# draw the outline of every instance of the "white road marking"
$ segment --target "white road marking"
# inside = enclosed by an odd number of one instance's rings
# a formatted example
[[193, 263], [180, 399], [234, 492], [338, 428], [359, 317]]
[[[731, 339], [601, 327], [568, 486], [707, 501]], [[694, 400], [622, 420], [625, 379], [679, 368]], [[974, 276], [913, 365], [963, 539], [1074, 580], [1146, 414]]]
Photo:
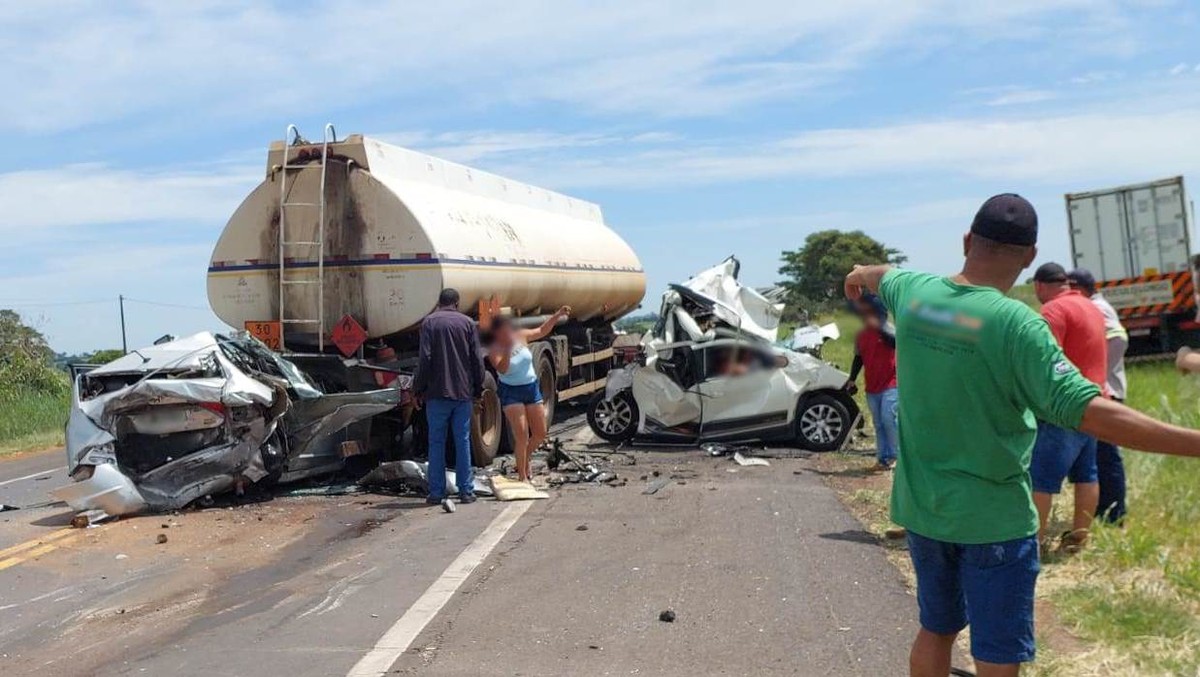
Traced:
[[0, 486], [6, 485], [26, 480], [32, 479], [66, 470], [66, 466], [56, 468], [39, 472], [24, 476], [3, 481], [0, 481]]
[[449, 566], [441, 575], [385, 634], [378, 641], [375, 645], [348, 673], [346, 677], [379, 677], [386, 674], [390, 667], [408, 648], [426, 626], [440, 611], [458, 589], [499, 543], [505, 535], [531, 505], [533, 501], [520, 501], [512, 504], [496, 517], [489, 525]]

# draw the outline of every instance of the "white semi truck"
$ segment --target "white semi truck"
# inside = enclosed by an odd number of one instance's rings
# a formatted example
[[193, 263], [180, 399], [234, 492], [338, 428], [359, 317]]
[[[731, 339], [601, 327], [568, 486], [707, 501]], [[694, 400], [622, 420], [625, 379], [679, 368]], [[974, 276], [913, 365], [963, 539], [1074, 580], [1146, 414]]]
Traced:
[[[560, 306], [571, 305], [574, 314], [549, 337], [531, 346], [550, 415], [557, 401], [586, 396], [602, 388], [615, 355], [612, 321], [641, 304], [646, 278], [638, 258], [626, 242], [605, 224], [597, 205], [359, 135], [338, 140], [329, 125], [321, 142], [309, 143], [289, 126], [285, 140], [270, 144], [265, 177], [234, 212], [215, 247], [208, 271], [208, 297], [215, 315], [234, 328], [247, 328], [325, 380], [330, 389], [361, 389], [408, 377], [415, 369], [420, 321], [434, 309], [439, 292], [449, 286], [461, 292], [461, 308], [484, 324], [499, 312], [533, 325]], [[506, 437], [493, 378], [489, 378], [475, 416], [473, 438], [475, 463], [490, 463]], [[366, 446], [388, 446], [419, 418], [409, 409], [390, 425], [376, 425]], [[338, 342], [346, 360], [331, 358]], [[332, 361], [353, 366], [350, 372], [330, 366]]]
[[1118, 312], [1130, 336], [1129, 354], [1137, 358], [1170, 354], [1183, 345], [1194, 345], [1199, 329], [1189, 229], [1190, 205], [1185, 192], [1183, 177], [1178, 176], [1161, 180], [1065, 195], [1073, 264], [1092, 272], [1102, 293]]

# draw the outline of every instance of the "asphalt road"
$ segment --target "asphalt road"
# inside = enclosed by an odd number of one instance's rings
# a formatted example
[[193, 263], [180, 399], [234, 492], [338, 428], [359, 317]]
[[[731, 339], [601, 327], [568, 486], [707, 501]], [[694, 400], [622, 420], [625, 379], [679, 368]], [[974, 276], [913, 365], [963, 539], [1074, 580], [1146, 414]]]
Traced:
[[[254, 505], [130, 519], [88, 530], [61, 528], [70, 514], [62, 505], [0, 513], [0, 649], [0, 675], [287, 675], [294, 677], [379, 674], [490, 675], [900, 674], [915, 627], [915, 602], [882, 552], [801, 459], [774, 459], [769, 467], [743, 467], [696, 452], [635, 451], [636, 466], [617, 466], [625, 486], [570, 486], [551, 491], [551, 499], [525, 504], [480, 501], [448, 515], [415, 499], [365, 495], [277, 499]], [[35, 505], [62, 476], [39, 481], [40, 472], [62, 467], [60, 454], [0, 462], [0, 501]], [[657, 479], [669, 482], [653, 495], [643, 491]], [[664, 610], [675, 612], [673, 624], [658, 620]]]

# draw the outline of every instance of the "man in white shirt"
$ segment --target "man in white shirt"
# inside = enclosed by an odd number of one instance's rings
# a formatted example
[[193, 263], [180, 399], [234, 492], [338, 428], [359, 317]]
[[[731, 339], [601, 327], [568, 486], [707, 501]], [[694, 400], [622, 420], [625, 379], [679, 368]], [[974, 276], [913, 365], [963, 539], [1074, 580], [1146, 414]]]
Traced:
[[[1107, 383], [1109, 397], [1120, 402], [1125, 399], [1127, 384], [1124, 361], [1124, 356], [1128, 346], [1128, 335], [1120, 320], [1118, 313], [1097, 289], [1094, 277], [1087, 269], [1077, 269], [1068, 274], [1068, 279], [1072, 287], [1087, 296], [1104, 316], [1108, 359]], [[1097, 462], [1099, 477], [1099, 500], [1096, 517], [1118, 524], [1126, 512], [1125, 498], [1126, 494], [1125, 470], [1119, 447], [1099, 439], [1097, 449]]]

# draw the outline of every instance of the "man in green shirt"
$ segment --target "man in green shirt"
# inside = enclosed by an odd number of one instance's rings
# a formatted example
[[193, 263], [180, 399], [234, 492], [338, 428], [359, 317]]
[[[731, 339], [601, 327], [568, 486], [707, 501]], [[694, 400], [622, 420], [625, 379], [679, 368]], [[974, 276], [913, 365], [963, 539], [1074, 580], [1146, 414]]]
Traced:
[[951, 649], [957, 634], [970, 622], [972, 651], [980, 677], [1017, 676], [1021, 664], [1034, 657], [1033, 608], [1038, 565], [1038, 517], [1032, 498], [1029, 465], [1039, 419], [1133, 448], [1185, 456], [1200, 456], [1200, 432], [1163, 424], [1108, 399], [1066, 359], [1045, 321], [1025, 304], [1004, 295], [1036, 257], [1037, 217], [1032, 205], [1015, 194], [991, 197], [980, 209], [963, 241], [966, 261], [961, 274], [945, 277], [878, 266], [858, 266], [846, 277], [846, 296], [856, 300], [864, 290], [879, 294], [895, 318], [902, 460], [897, 466], [892, 497], [892, 520], [907, 528], [922, 625], [910, 655], [910, 673], [915, 677], [943, 677], [949, 673]]

